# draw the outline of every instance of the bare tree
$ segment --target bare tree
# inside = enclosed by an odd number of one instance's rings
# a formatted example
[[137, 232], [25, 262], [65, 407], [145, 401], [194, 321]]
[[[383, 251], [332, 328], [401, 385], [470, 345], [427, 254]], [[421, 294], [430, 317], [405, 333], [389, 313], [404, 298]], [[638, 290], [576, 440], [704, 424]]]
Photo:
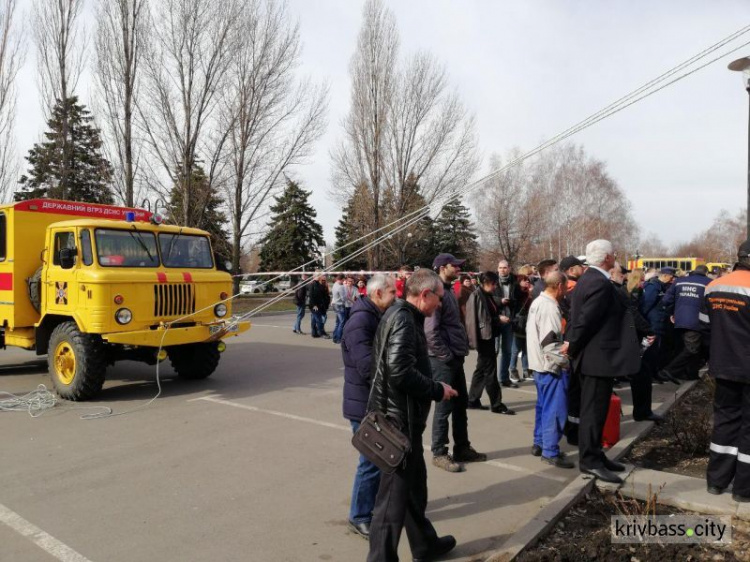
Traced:
[[[388, 141], [388, 114], [394, 92], [394, 85], [399, 45], [399, 39], [395, 18], [391, 12], [384, 7], [382, 0], [367, 0], [364, 9], [364, 21], [358, 37], [357, 48], [350, 64], [350, 73], [352, 82], [350, 111], [344, 122], [345, 140], [332, 154], [333, 164], [333, 179], [336, 190], [335, 194], [341, 204], [362, 184], [366, 184], [372, 201], [367, 213], [369, 230], [380, 228], [384, 224], [381, 211]], [[369, 267], [380, 268], [380, 245], [368, 252]]]
[[17, 94], [15, 83], [18, 72], [24, 60], [21, 35], [17, 27], [16, 15], [17, 5], [16, 0], [0, 0], [0, 198], [3, 202], [8, 200], [18, 177], [19, 167], [18, 155], [15, 149], [15, 140], [14, 129], [16, 113]]
[[85, 37], [78, 21], [84, 4], [84, 0], [34, 0], [32, 14], [32, 31], [37, 53], [37, 63], [43, 107], [46, 116], [58, 100], [64, 101], [73, 95], [84, 68], [85, 50]]
[[[351, 108], [344, 122], [345, 140], [333, 153], [335, 196], [341, 203], [345, 202], [363, 182], [368, 186], [371, 203], [368, 214], [372, 231], [413, 211], [416, 200], [428, 203], [449, 192], [456, 191], [467, 184], [478, 164], [474, 118], [466, 111], [456, 93], [450, 93], [446, 70], [429, 53], [417, 53], [404, 63], [398, 60], [399, 39], [394, 17], [384, 6], [382, 0], [367, 0], [364, 11], [364, 21], [350, 69], [352, 80]], [[393, 247], [393, 252], [403, 247], [421, 226], [415, 226], [392, 236], [392, 244], [376, 247], [368, 257], [371, 267], [381, 267], [382, 251]]]
[[[239, 0], [166, 0], [151, 5], [153, 26], [148, 31], [152, 40], [143, 52], [144, 74], [143, 91], [138, 100], [139, 121], [150, 147], [149, 177], [166, 178], [164, 183], [153, 182], [150, 186], [168, 199], [175, 188], [179, 191], [180, 208], [175, 210], [175, 218], [183, 224], [189, 224], [197, 209], [209, 203], [198, 196], [198, 191], [210, 196], [216, 188], [221, 166], [221, 154], [228, 132], [218, 129], [216, 107], [227, 81], [227, 73], [238, 44]], [[199, 190], [192, 180], [197, 166], [205, 166], [210, 189]]]
[[131, 207], [136, 203], [135, 179], [137, 171], [138, 149], [135, 140], [135, 124], [137, 96], [139, 91], [140, 66], [145, 38], [148, 7], [146, 0], [99, 0], [96, 11], [98, 26], [96, 36], [96, 86], [101, 109], [105, 147], [109, 160], [114, 162], [114, 191], [124, 204]]
[[[633, 251], [637, 244], [639, 232], [631, 213], [629, 202], [617, 184], [607, 173], [605, 163], [586, 155], [583, 147], [572, 144], [564, 144], [544, 152], [533, 160], [525, 160], [507, 168], [489, 181], [486, 189], [477, 190], [472, 199], [481, 223], [489, 228], [483, 230], [485, 249], [516, 263], [520, 258], [533, 262], [545, 257], [560, 259], [564, 256], [582, 254], [589, 240], [604, 238], [612, 240], [617, 248]], [[506, 159], [512, 163], [521, 153], [517, 148]], [[501, 170], [499, 159], [494, 156], [491, 169]]]
[[294, 77], [300, 56], [299, 26], [291, 23], [286, 4], [272, 0], [253, 0], [243, 3], [238, 18], [240, 40], [236, 54], [231, 61], [222, 106], [221, 125], [229, 132], [225, 147], [231, 171], [231, 180], [225, 183], [227, 201], [232, 227], [233, 249], [232, 261], [233, 271], [239, 273], [243, 242], [266, 210], [271, 198], [283, 184], [283, 171], [307, 158], [314, 142], [323, 133], [327, 101], [327, 87]]

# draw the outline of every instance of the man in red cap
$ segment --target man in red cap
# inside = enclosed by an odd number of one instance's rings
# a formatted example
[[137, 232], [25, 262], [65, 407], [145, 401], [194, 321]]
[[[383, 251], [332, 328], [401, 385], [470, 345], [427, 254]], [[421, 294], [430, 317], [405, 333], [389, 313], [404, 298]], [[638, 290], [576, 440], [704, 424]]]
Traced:
[[[442, 280], [445, 289], [441, 307], [425, 320], [425, 331], [434, 380], [450, 385], [459, 393], [455, 399], [437, 404], [433, 419], [432, 440], [433, 464], [449, 472], [459, 472], [463, 470], [462, 462], [480, 462], [486, 460], [486, 455], [478, 452], [472, 447], [468, 437], [468, 427], [467, 418], [468, 396], [467, 385], [464, 370], [464, 362], [469, 350], [468, 337], [461, 321], [459, 304], [451, 287], [452, 282], [456, 279], [465, 260], [458, 259], [447, 253], [441, 253], [433, 260], [433, 268]], [[452, 418], [453, 450], [453, 457], [449, 453], [449, 418]]]

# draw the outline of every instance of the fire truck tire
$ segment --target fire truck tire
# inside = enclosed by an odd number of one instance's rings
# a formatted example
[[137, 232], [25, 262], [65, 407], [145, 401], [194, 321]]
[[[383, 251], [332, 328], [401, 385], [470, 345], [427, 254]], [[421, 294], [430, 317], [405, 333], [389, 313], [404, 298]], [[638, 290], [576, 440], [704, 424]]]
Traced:
[[31, 277], [27, 279], [29, 300], [36, 312], [41, 312], [41, 285], [42, 267], [39, 267]]
[[218, 348], [218, 342], [210, 342], [206, 343], [197, 343], [171, 347], [168, 351], [172, 367], [181, 379], [197, 380], [206, 378], [212, 374], [218, 366], [220, 358], [220, 352]]
[[52, 332], [49, 343], [48, 358], [49, 371], [56, 391], [62, 398], [75, 401], [80, 401], [92, 398], [100, 392], [105, 379], [106, 366], [105, 349], [100, 336], [82, 333], [78, 328], [75, 322], [65, 322], [58, 325]]

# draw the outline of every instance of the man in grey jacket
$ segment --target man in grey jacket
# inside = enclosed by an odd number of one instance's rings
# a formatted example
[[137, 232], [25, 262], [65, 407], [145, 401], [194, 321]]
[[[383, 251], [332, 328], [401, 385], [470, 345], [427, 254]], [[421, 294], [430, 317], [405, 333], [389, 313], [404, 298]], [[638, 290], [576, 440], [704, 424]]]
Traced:
[[544, 279], [545, 289], [533, 302], [529, 311], [526, 331], [529, 366], [534, 372], [534, 378], [537, 389], [536, 412], [532, 452], [533, 456], [541, 456], [542, 461], [559, 468], [573, 468], [574, 464], [558, 448], [567, 416], [567, 406], [566, 397], [569, 363], [567, 356], [567, 344], [563, 344], [562, 325], [562, 314], [559, 304], [565, 296], [566, 278], [559, 271], [547, 273]]
[[[458, 260], [451, 254], [444, 253], [438, 255], [433, 262], [433, 268], [441, 278], [445, 289], [441, 307], [431, 316], [425, 320], [425, 332], [427, 339], [429, 356], [434, 380], [448, 384], [458, 392], [458, 396], [453, 400], [437, 403], [433, 417], [432, 440], [433, 464], [449, 472], [459, 472], [463, 470], [462, 462], [481, 462], [486, 460], [487, 456], [474, 450], [469, 441], [467, 417], [468, 395], [466, 379], [464, 371], [464, 361], [469, 351], [467, 334], [461, 321], [459, 305], [451, 286], [460, 273], [460, 268], [466, 260]], [[449, 418], [452, 418], [453, 456], [449, 455]]]

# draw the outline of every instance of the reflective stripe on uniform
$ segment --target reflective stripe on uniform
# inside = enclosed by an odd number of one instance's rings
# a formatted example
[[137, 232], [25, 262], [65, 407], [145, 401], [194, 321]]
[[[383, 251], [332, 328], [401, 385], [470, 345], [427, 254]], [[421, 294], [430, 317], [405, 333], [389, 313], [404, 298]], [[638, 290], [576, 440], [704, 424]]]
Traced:
[[707, 314], [700, 312], [702, 313], [699, 313], [698, 317], [700, 321], [706, 323], [710, 323], [710, 320]]
[[716, 292], [735, 294], [750, 297], [750, 287], [741, 286], [735, 285], [731, 286], [727, 285], [718, 285], [711, 287], [710, 291], [707, 289], [706, 295], [711, 294], [718, 293]]
[[710, 445], [710, 450], [717, 453], [722, 454], [727, 454], [735, 456], [739, 454], [737, 447], [719, 445], [712, 442]]
[[580, 418], [568, 415], [567, 420], [572, 423], [580, 424]]
[[750, 455], [741, 453], [738, 453], [737, 458], [738, 456], [738, 461], [745, 463], [750, 464]]

